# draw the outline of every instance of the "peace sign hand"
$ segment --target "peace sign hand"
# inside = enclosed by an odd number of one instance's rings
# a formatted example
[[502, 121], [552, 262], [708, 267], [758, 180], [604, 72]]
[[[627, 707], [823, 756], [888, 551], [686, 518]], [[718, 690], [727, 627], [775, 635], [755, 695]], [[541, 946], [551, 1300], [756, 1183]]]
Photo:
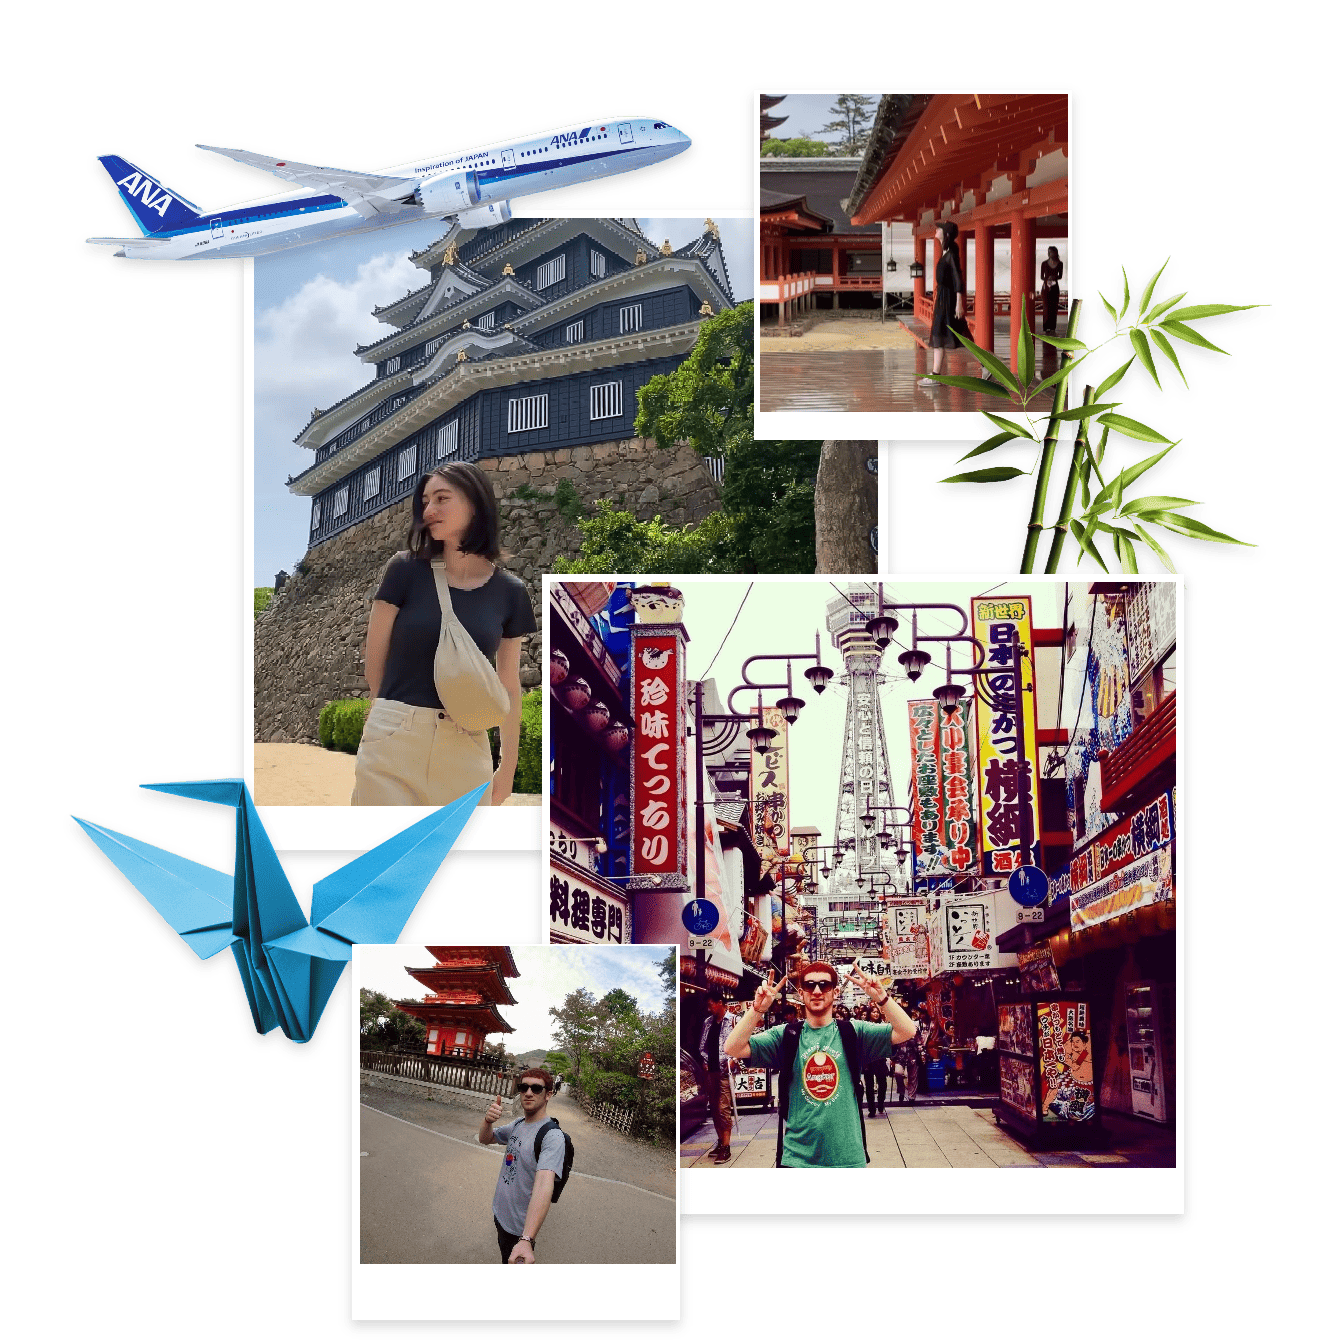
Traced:
[[788, 978], [787, 974], [777, 983], [773, 982], [775, 973], [772, 969], [766, 982], [758, 986], [754, 994], [753, 1007], [758, 1016], [767, 1013], [777, 1000], [779, 990], [784, 985]]
[[880, 979], [865, 974], [855, 961], [847, 972], [847, 978], [855, 985], [863, 990], [872, 1001], [878, 1005], [882, 1004], [888, 996], [888, 985], [893, 983], [892, 978]]

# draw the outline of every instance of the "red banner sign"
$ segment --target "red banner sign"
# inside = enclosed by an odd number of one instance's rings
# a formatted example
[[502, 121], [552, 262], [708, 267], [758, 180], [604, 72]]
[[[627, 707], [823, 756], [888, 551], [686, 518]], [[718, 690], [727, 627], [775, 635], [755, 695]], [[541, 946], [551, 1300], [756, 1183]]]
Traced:
[[685, 760], [683, 638], [680, 628], [661, 629], [638, 625], [632, 628], [631, 706], [634, 726], [631, 788], [632, 878], [661, 878], [661, 882], [633, 883], [675, 890], [686, 885]]

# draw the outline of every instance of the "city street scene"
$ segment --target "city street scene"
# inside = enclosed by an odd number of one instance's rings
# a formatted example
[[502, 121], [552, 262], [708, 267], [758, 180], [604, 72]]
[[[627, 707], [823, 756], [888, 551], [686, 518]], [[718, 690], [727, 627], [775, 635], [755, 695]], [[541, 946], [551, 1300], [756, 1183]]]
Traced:
[[355, 964], [360, 1003], [358, 1120], [360, 1265], [676, 1264], [676, 949], [669, 947], [426, 946], [357, 946]]
[[1171, 1167], [1175, 1165], [1177, 584], [1174, 580], [765, 580], [546, 581], [550, 766], [550, 937], [555, 944], [679, 943], [681, 1160], [685, 1166]]

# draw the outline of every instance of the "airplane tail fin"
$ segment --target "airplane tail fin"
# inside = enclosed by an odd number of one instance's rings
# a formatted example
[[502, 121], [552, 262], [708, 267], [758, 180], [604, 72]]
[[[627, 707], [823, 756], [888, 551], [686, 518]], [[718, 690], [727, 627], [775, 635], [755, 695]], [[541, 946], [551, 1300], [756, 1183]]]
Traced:
[[152, 236], [181, 229], [201, 221], [203, 216], [196, 206], [137, 167], [116, 155], [99, 156], [99, 160], [114, 182], [122, 199], [133, 215], [145, 235]]

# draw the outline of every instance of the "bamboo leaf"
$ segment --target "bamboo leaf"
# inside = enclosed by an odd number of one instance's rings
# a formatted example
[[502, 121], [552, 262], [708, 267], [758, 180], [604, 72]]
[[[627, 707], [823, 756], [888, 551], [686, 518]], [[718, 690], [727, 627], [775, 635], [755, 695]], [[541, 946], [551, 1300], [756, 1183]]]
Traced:
[[1007, 388], [1012, 395], [1022, 400], [1022, 390], [1012, 371], [995, 355], [960, 334], [958, 338], [963, 346], [1001, 383]]
[[1230, 354], [1206, 339], [1192, 328], [1175, 319], [1174, 316], [1160, 324], [1161, 328], [1172, 336], [1192, 344], [1224, 354]]
[[1142, 423], [1128, 417], [1112, 414], [1106, 414], [1101, 417], [1099, 423], [1106, 425], [1130, 437], [1147, 442], [1170, 444], [1174, 442]]
[[1122, 474], [1118, 474], [1111, 482], [1103, 484], [1101, 489], [1095, 497], [1088, 512], [1094, 514], [1098, 514], [1112, 507], [1114, 501], [1125, 488], [1121, 478]]
[[1092, 557], [1104, 572], [1110, 572], [1097, 547], [1092, 538], [1092, 529], [1086, 528], [1075, 520], [1071, 520], [1070, 527], [1080, 546], [1080, 557], [1086, 552]]
[[1140, 514], [1143, 518], [1179, 534], [1202, 540], [1247, 546], [1253, 545], [1219, 532], [1196, 520], [1170, 511], [1162, 510], [1155, 512], [1151, 511]]
[[1170, 342], [1162, 332], [1153, 328], [1149, 333], [1153, 341], [1164, 355], [1174, 366], [1188, 388], [1188, 384], [1177, 356]]
[[1085, 350], [1089, 347], [1085, 343], [1074, 338], [1053, 336], [1042, 334], [1036, 334], [1036, 339], [1057, 349], [1067, 351]]
[[1131, 344], [1140, 360], [1158, 387], [1162, 388], [1145, 334], [1138, 327], [1130, 328], [1129, 337]]
[[1028, 326], [1027, 309], [1027, 295], [1022, 295], [1021, 300], [1021, 311], [1017, 353], [1017, 372], [1020, 383], [1026, 388], [1031, 385], [1034, 365], [1034, 346]]
[[1122, 273], [1124, 285], [1124, 295], [1120, 310], [1122, 318], [1128, 313], [1130, 302], [1130, 293], [1127, 275], [1122, 266]]
[[1000, 398], [1007, 401], [1011, 400], [1011, 395], [1004, 387], [994, 381], [984, 380], [965, 375], [930, 375], [933, 381], [945, 385]]
[[1014, 467], [990, 467], [969, 472], [943, 479], [940, 483], [990, 483], [1007, 481], [1030, 473]]
[[1131, 366], [1134, 361], [1135, 356], [1132, 355], [1126, 362], [1106, 378], [1097, 388], [1097, 393], [1100, 397], [1119, 383]]
[[1041, 393], [1057, 385], [1061, 382], [1084, 361], [1079, 359], [1063, 365], [1032, 389], [1029, 395], [1030, 401]]
[[1210, 304], [1206, 305], [1198, 305], [1176, 310], [1168, 320], [1184, 322], [1198, 320], [1214, 316], [1249, 310], [1266, 305], [1241, 305]]
[[1110, 529], [1113, 534], [1113, 543], [1116, 554], [1121, 563], [1123, 573], [1138, 574], [1137, 561], [1131, 540], [1122, 530]]
[[1111, 316], [1115, 325], [1119, 320], [1117, 310], [1106, 300], [1104, 295], [1099, 290], [1099, 296], [1102, 302]]
[[1149, 282], [1139, 302], [1139, 312], [1141, 316], [1150, 303], [1156, 285], [1166, 267], [1169, 262], [1169, 257], [1153, 276]]
[[1183, 299], [1186, 294], [1180, 293], [1156, 305], [1141, 319], [1141, 323], [1146, 325], [1155, 321], [1158, 317]]
[[1135, 529], [1141, 540], [1151, 548], [1159, 557], [1169, 572], [1176, 573], [1175, 568], [1169, 556], [1156, 539], [1142, 526], [1136, 523]]
[[[1087, 509], [1090, 497], [1090, 471], [1085, 471], [1080, 475], [1079, 484], [1081, 508]], [[1091, 459], [1091, 449], [1089, 455]]]
[[1170, 444], [1160, 452], [1149, 458], [1126, 469], [1121, 473], [1122, 477], [1123, 488], [1127, 488], [1134, 483], [1137, 479], [1163, 459], [1172, 449], [1175, 445]]
[[1060, 413], [1057, 419], [1068, 420], [1083, 420], [1099, 413], [1108, 411], [1112, 408], [1121, 404], [1117, 402], [1097, 402], [1091, 405], [1074, 408], [1068, 408]]
[[961, 457], [961, 461], [987, 453], [1020, 436], [1009, 431], [1005, 431], [986, 440]]
[[1127, 515], [1153, 511], [1169, 510], [1197, 505], [1200, 501], [1167, 496], [1148, 496], [1134, 499], [1123, 504], [1118, 512]]
[[1033, 439], [1034, 435], [1028, 430], [1013, 421], [985, 411], [981, 413], [1000, 429], [1026, 439]]

